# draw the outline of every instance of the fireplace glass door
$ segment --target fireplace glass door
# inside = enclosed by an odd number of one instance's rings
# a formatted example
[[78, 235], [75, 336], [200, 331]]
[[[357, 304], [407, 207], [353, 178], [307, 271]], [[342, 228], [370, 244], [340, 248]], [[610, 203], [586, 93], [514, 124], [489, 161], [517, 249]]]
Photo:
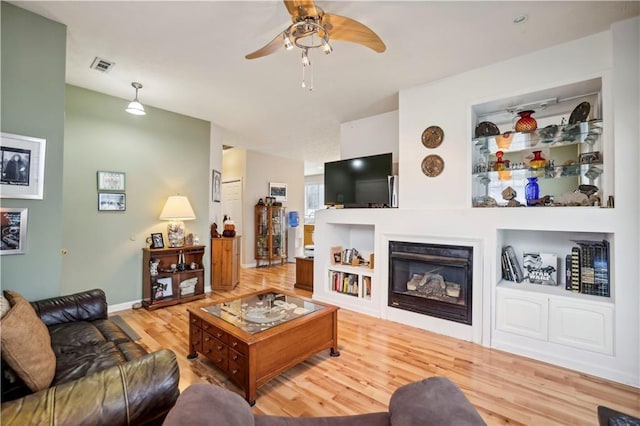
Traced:
[[471, 310], [473, 249], [470, 247], [390, 241], [389, 246], [389, 306], [466, 324], [471, 324]]

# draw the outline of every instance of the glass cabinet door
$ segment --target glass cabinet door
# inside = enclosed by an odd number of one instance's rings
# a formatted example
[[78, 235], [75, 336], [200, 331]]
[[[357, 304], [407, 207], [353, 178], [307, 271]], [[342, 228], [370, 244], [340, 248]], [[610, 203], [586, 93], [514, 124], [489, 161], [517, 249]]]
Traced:
[[269, 232], [269, 228], [268, 207], [257, 206], [256, 209], [256, 257], [263, 257], [267, 258], [269, 255], [268, 240]]
[[285, 230], [284, 208], [280, 208], [276, 207], [271, 209], [272, 242], [271, 247], [271, 253], [272, 257], [279, 257], [284, 255], [286, 250], [286, 244], [284, 232]]

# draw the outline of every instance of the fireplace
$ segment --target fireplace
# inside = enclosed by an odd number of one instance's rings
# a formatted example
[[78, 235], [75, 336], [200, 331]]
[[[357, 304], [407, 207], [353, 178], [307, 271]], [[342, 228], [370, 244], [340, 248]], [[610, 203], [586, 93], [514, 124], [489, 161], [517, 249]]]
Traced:
[[472, 280], [473, 248], [464, 246], [389, 241], [389, 291], [388, 306], [470, 325], [472, 324]]

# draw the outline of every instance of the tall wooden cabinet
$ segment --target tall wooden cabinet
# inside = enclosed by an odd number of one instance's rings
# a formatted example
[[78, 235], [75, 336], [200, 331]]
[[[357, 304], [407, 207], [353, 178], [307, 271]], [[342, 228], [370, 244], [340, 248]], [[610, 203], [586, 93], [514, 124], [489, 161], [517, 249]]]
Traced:
[[211, 238], [211, 263], [212, 267], [211, 280], [211, 286], [212, 290], [232, 290], [239, 283], [240, 269], [241, 236], [229, 237]]
[[265, 262], [269, 267], [273, 261], [280, 261], [283, 265], [287, 257], [287, 243], [286, 230], [285, 207], [279, 206], [255, 205], [255, 252], [256, 266], [260, 266], [260, 262]]
[[[205, 245], [194, 245], [175, 248], [167, 248], [159, 249], [143, 248], [143, 306], [150, 310], [204, 298], [204, 271], [203, 260]], [[184, 259], [181, 264], [180, 254], [184, 254]]]

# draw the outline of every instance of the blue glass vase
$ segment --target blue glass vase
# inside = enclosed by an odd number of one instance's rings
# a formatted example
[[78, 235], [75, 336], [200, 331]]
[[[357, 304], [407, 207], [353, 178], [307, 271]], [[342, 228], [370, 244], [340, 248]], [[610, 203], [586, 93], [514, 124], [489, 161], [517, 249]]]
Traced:
[[539, 199], [539, 186], [537, 182], [537, 177], [531, 177], [527, 178], [529, 182], [525, 186], [525, 196], [528, 207], [534, 205], [535, 200]]

